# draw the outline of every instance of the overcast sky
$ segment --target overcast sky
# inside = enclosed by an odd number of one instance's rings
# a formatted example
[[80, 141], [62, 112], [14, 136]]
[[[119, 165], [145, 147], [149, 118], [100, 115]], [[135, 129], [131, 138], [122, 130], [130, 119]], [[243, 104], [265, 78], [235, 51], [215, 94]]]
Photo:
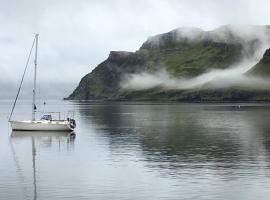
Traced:
[[226, 24], [270, 24], [269, 10], [270, 2], [266, 0], [156, 0], [7, 0], [0, 0], [0, 23], [1, 27], [0, 36], [0, 83], [9, 81], [18, 82], [22, 73], [31, 44], [35, 33], [40, 33], [39, 60], [39, 81], [62, 82], [78, 83], [82, 76], [88, 73], [98, 64], [106, 59], [111, 50], [119, 50], [134, 51], [138, 49], [141, 45], [149, 36], [169, 31], [174, 28], [186, 26], [198, 27], [207, 30]]

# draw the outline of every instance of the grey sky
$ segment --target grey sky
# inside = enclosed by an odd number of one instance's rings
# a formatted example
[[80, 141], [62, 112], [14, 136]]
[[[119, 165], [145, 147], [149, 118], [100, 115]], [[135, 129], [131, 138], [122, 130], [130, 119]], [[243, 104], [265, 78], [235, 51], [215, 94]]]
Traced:
[[206, 29], [212, 29], [225, 24], [270, 24], [269, 10], [270, 2], [266, 0], [169, 0], [73, 0], [0, 0], [0, 23], [1, 27], [0, 36], [0, 84], [4, 81], [9, 81], [18, 82], [21, 75], [32, 40], [36, 32], [40, 33], [39, 70], [39, 80], [42, 82], [46, 81], [63, 83], [68, 82], [77, 84], [83, 75], [91, 71], [94, 67], [105, 59], [111, 50], [120, 50], [135, 51], [151, 35], [170, 31], [172, 29], [184, 26], [191, 26]]

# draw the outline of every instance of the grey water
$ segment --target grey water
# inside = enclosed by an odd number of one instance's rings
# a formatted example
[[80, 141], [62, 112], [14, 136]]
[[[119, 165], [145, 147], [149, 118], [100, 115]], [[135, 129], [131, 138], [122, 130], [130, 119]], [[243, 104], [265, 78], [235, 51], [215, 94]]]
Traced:
[[[202, 200], [216, 199], [269, 199], [270, 193], [270, 104], [252, 103], [238, 104], [195, 104], [173, 103], [135, 102], [84, 102], [48, 101], [45, 108], [40, 104], [39, 110], [54, 111], [74, 110], [77, 122], [76, 137], [67, 133], [51, 132], [33, 133], [29, 132], [12, 134], [7, 121], [12, 102], [7, 100], [0, 100], [0, 199], [80, 199], [111, 200], [194, 199]], [[31, 118], [31, 101], [23, 101], [16, 107], [15, 118]]]

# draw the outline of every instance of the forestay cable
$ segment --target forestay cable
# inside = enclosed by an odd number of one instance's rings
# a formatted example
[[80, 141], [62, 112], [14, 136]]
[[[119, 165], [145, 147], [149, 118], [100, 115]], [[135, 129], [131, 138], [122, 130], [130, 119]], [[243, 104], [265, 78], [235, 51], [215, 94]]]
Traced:
[[32, 52], [32, 51], [35, 43], [36, 37], [33, 41], [28, 57], [25, 68], [23, 74], [22, 78], [20, 82], [19, 89], [18, 89], [14, 103], [9, 117], [9, 121], [11, 120], [14, 110], [19, 94], [21, 89], [25, 74], [29, 63]]

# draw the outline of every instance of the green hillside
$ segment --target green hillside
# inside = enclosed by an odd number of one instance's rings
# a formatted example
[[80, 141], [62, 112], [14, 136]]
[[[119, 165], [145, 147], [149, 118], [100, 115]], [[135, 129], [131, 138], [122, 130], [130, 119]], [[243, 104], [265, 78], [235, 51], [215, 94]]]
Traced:
[[[184, 28], [176, 29], [166, 33], [151, 37], [144, 43], [138, 51], [134, 52], [112, 51], [107, 59], [101, 63], [90, 73], [83, 77], [78, 86], [74, 91], [67, 99], [76, 100], [168, 100], [185, 100], [194, 99], [195, 101], [206, 100], [212, 100], [223, 101], [223, 97], [234, 100], [237, 95], [232, 93], [238, 89], [232, 89], [221, 91], [210, 90], [204, 91], [193, 91], [165, 90], [159, 87], [148, 90], [140, 91], [130, 91], [122, 89], [120, 83], [125, 75], [143, 72], [155, 72], [160, 69], [166, 69], [169, 73], [175, 77], [182, 77], [187, 78], [194, 77], [214, 69], [226, 69], [232, 65], [239, 62], [244, 56], [248, 57], [252, 57], [261, 44], [260, 38], [253, 34], [252, 37], [242, 38], [242, 34], [235, 31], [235, 27], [226, 26], [210, 31], [204, 31], [200, 29], [188, 28]], [[248, 30], [260, 32], [267, 31], [270, 33], [268, 26], [250, 26]], [[254, 99], [257, 95], [249, 95]], [[246, 90], [241, 93], [246, 94]]]
[[248, 74], [253, 75], [254, 75], [266, 78], [270, 78], [270, 49], [269, 49], [264, 53], [263, 57], [258, 64], [255, 65], [248, 73]]

